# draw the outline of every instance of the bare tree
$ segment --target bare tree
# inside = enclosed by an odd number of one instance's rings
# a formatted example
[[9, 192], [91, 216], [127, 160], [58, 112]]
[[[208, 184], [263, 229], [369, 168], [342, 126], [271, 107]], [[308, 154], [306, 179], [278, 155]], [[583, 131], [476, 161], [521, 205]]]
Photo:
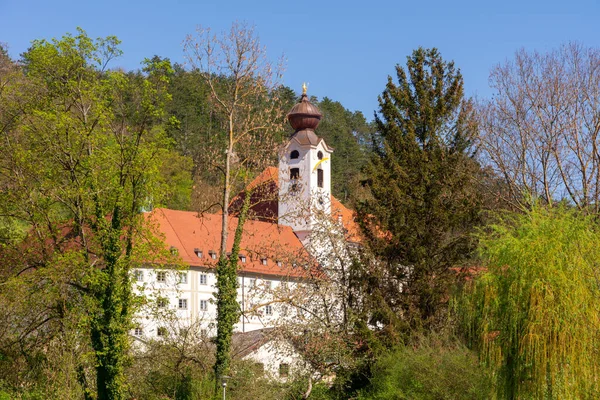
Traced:
[[596, 48], [586, 48], [574, 42], [547, 53], [518, 51], [513, 60], [494, 68], [490, 76], [491, 85], [497, 92], [492, 99], [480, 103], [481, 130], [480, 155], [482, 162], [492, 167], [507, 183], [512, 201], [518, 203], [532, 195], [550, 205], [565, 198], [580, 209], [598, 212], [600, 192], [600, 154], [599, 150], [600, 116], [600, 50]]
[[[236, 300], [236, 277], [239, 246], [250, 201], [250, 194], [245, 195], [246, 201], [240, 212], [233, 245], [228, 249], [229, 204], [232, 190], [236, 184], [248, 177], [248, 170], [258, 169], [275, 155], [275, 135], [283, 130], [283, 117], [276, 90], [282, 75], [282, 63], [274, 65], [268, 60], [265, 48], [261, 46], [253, 27], [244, 24], [234, 23], [229, 31], [216, 36], [210, 29], [198, 28], [195, 35], [189, 35], [184, 43], [184, 51], [190, 66], [199, 72], [199, 76], [208, 84], [215, 111], [220, 113], [227, 122], [227, 137], [222, 145], [214, 147], [210, 156], [214, 168], [222, 173], [222, 197], [218, 200], [222, 213], [222, 227], [219, 262], [217, 268], [217, 351], [215, 371], [217, 377], [228, 372], [230, 361], [231, 334], [239, 312]], [[228, 258], [228, 250], [232, 251]]]

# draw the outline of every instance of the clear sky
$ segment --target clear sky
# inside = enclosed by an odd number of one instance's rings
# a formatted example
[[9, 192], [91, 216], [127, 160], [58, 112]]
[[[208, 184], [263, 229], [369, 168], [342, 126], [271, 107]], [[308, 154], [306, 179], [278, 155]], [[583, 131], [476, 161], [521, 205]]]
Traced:
[[468, 96], [488, 97], [492, 93], [488, 86], [489, 71], [495, 65], [510, 58], [521, 47], [546, 51], [569, 41], [577, 41], [587, 46], [600, 47], [600, 0], [575, 0], [425, 1], [281, 1], [205, 1], [107, 0], [103, 1], [71, 0], [0, 0], [0, 42], [8, 43], [11, 56], [16, 57], [27, 48], [33, 39], [59, 37], [80, 25], [92, 37], [115, 35], [122, 40], [123, 57], [112, 63], [115, 68], [138, 69], [143, 58], [158, 55], [183, 63], [182, 41], [198, 24], [219, 31], [228, 29], [233, 21], [244, 21], [255, 25], [262, 42], [274, 59], [284, 53], [287, 61], [284, 83], [300, 92], [303, 81], [309, 82], [309, 94], [340, 101], [346, 108], [362, 111], [369, 120], [377, 106], [377, 96], [384, 88], [388, 75], [393, 74], [395, 64], [405, 64], [406, 58], [417, 46], [437, 47], [446, 60], [452, 59], [462, 71]]

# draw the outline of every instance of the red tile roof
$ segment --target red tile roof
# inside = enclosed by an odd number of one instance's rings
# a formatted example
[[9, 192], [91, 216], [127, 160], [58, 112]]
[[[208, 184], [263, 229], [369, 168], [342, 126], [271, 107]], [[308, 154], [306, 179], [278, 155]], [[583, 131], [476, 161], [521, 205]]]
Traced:
[[[242, 238], [240, 255], [246, 256], [246, 263], [239, 262], [240, 270], [260, 274], [296, 277], [305, 277], [316, 274], [314, 267], [314, 262], [290, 227], [253, 220], [247, 220], [244, 226], [244, 233]], [[221, 214], [206, 214], [200, 215], [195, 212], [174, 210], [159, 208], [145, 214], [148, 219], [157, 224], [159, 232], [163, 235], [165, 244], [169, 247], [176, 248], [183, 261], [191, 266], [214, 267], [218, 260], [210, 258], [210, 252], [219, 253], [221, 230]], [[238, 218], [229, 216], [227, 252], [231, 250]], [[195, 249], [202, 251], [202, 258], [198, 258]], [[265, 257], [267, 266], [262, 264]], [[305, 266], [312, 265], [311, 269]], [[280, 261], [281, 267], [276, 262]]]

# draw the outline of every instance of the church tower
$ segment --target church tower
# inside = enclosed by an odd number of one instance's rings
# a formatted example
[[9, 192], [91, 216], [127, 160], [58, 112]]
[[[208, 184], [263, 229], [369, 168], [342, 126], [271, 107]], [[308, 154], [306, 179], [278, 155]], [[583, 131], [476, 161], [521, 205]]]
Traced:
[[295, 131], [290, 138], [279, 157], [279, 187], [278, 220], [280, 225], [290, 226], [304, 245], [314, 228], [318, 218], [331, 216], [331, 156], [333, 149], [328, 146], [323, 139], [318, 137], [315, 132], [322, 116], [319, 110], [308, 99], [306, 92], [306, 85], [303, 85], [303, 93], [299, 102], [291, 110], [287, 116], [289, 123]]

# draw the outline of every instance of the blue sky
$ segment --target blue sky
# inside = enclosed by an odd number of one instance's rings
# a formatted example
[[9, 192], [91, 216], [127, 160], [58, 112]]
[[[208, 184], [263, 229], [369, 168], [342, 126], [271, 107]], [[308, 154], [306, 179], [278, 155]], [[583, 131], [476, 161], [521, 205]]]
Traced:
[[370, 120], [377, 105], [377, 96], [384, 88], [388, 75], [393, 74], [395, 64], [405, 64], [406, 56], [419, 46], [437, 47], [445, 59], [452, 59], [462, 71], [468, 96], [488, 97], [492, 93], [488, 86], [489, 71], [493, 66], [510, 58], [521, 47], [546, 51], [569, 41], [578, 41], [587, 46], [600, 46], [600, 0], [542, 1], [535, 0], [473, 1], [344, 1], [216, 1], [212, 2], [196, 1], [115, 0], [97, 1], [48, 0], [44, 1], [0, 0], [0, 42], [8, 43], [11, 55], [15, 57], [25, 50], [33, 39], [59, 37], [80, 25], [92, 37], [115, 35], [121, 39], [124, 56], [112, 64], [129, 69], [138, 69], [143, 58], [158, 54], [183, 63], [182, 41], [198, 24], [219, 31], [228, 29], [233, 21], [245, 21], [255, 25], [262, 42], [274, 59], [283, 53], [288, 61], [283, 83], [299, 91], [303, 81], [309, 82], [309, 94], [339, 100], [346, 108], [362, 111]]

